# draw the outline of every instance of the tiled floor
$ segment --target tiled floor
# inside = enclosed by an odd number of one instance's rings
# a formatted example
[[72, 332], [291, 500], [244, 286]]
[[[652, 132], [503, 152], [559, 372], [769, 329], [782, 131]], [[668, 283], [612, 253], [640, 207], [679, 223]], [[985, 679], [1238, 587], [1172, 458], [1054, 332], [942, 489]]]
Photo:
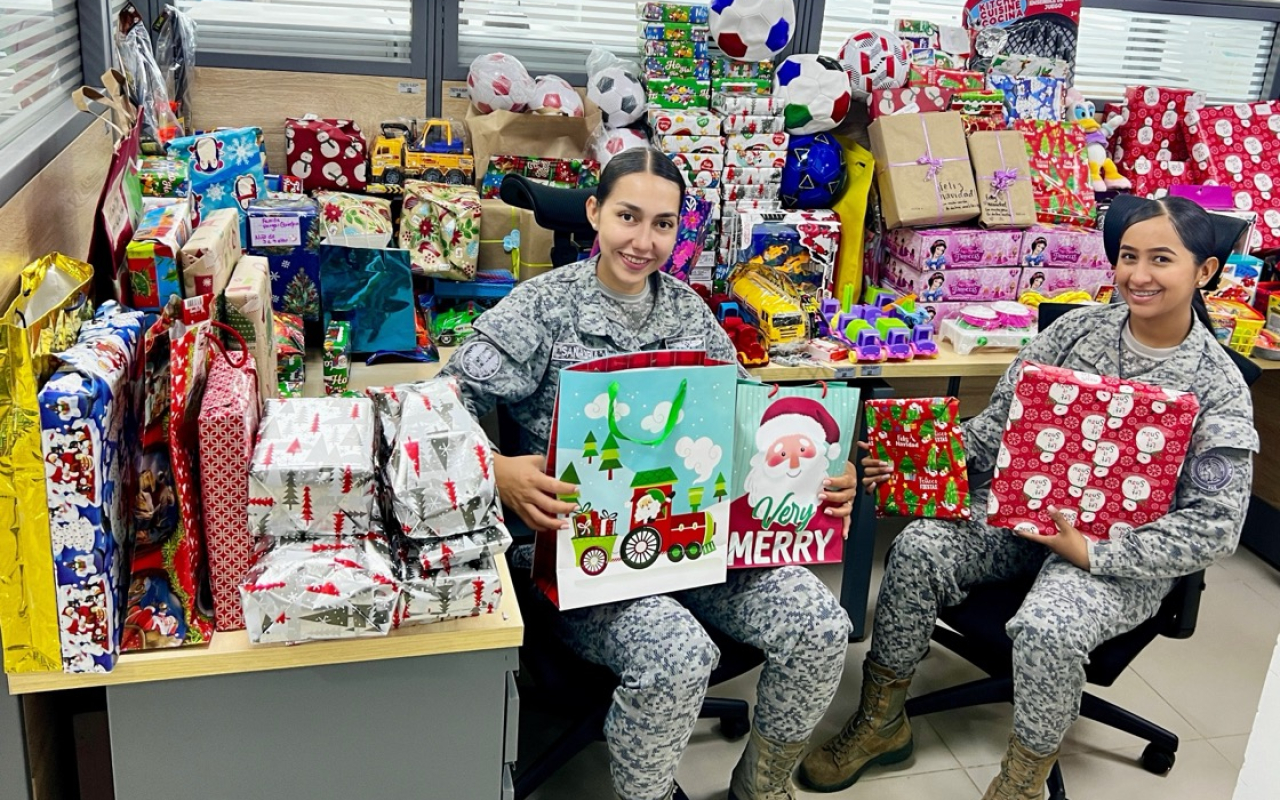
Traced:
[[[1113, 687], [1095, 693], [1176, 732], [1181, 739], [1175, 768], [1164, 778], [1146, 773], [1135, 762], [1144, 747], [1138, 739], [1087, 720], [1076, 723], [1064, 743], [1062, 765], [1071, 800], [1231, 800], [1280, 626], [1280, 574], [1243, 549], [1227, 561], [1210, 569], [1195, 636], [1186, 642], [1158, 638]], [[978, 800], [997, 770], [1011, 724], [1010, 707], [988, 706], [915, 720], [916, 752], [908, 764], [869, 773], [851, 789], [828, 797], [885, 800]], [[677, 775], [690, 800], [725, 800], [729, 774], [741, 751], [742, 742], [725, 742], [712, 722], [700, 722]], [[605, 745], [596, 743], [582, 752], [533, 795], [535, 800], [612, 798]], [[823, 739], [834, 733], [859, 702], [860, 668], [867, 644], [850, 645], [842, 687], [814, 738]], [[945, 650], [935, 647], [920, 669], [912, 688], [913, 695], [981, 676], [979, 672]], [[755, 672], [714, 688], [713, 695], [754, 700]], [[523, 743], [540, 739], [537, 719], [526, 719], [522, 727]], [[838, 589], [839, 568], [820, 568], [820, 575]], [[884, 550], [895, 531], [882, 525], [878, 550]], [[880, 578], [878, 565], [873, 580], [873, 597]], [[1275, 757], [1280, 759], [1280, 743], [1274, 742]]]

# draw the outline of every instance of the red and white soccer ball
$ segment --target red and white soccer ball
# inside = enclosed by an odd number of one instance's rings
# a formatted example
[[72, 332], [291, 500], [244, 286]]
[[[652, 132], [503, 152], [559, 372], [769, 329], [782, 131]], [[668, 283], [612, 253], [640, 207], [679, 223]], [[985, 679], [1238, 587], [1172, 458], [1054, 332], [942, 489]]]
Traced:
[[790, 43], [795, 30], [795, 9], [793, 0], [717, 0], [711, 4], [709, 23], [712, 37], [723, 52], [735, 60], [749, 62], [771, 60]]
[[648, 140], [641, 131], [627, 128], [612, 128], [602, 124], [596, 130], [588, 143], [587, 150], [588, 157], [599, 162], [601, 169], [605, 167], [611, 158], [625, 150], [648, 145]]
[[855, 98], [867, 101], [874, 90], [899, 88], [906, 84], [911, 63], [908, 45], [894, 33], [874, 28], [870, 28], [854, 32], [839, 50], [838, 59], [849, 76], [851, 92]]
[[582, 117], [586, 114], [584, 104], [581, 97], [568, 81], [555, 75], [545, 75], [537, 78], [529, 109], [535, 113], [547, 115], [560, 115], [572, 117]]
[[521, 112], [527, 109], [534, 92], [534, 82], [522, 63], [515, 57], [499, 52], [478, 56], [471, 64], [467, 80], [471, 101], [480, 112], [486, 114], [498, 110]]

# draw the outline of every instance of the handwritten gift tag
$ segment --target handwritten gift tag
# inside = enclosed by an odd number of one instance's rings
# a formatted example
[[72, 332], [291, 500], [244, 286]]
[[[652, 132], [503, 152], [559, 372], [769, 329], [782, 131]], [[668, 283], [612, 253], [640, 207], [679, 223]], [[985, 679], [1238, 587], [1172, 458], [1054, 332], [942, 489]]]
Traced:
[[275, 216], [258, 216], [249, 218], [250, 228], [250, 246], [255, 248], [276, 247], [296, 247], [302, 244], [301, 220], [297, 217]]

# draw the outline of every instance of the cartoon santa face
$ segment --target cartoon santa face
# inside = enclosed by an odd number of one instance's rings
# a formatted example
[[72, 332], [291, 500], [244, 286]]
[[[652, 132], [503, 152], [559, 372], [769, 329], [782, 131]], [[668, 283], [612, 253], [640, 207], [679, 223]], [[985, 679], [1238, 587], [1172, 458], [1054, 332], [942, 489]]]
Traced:
[[801, 506], [818, 507], [818, 497], [832, 461], [840, 455], [840, 428], [826, 408], [815, 399], [803, 397], [788, 397], [776, 401], [765, 410], [755, 438], [757, 450], [751, 461], [749, 473], [744, 484], [751, 507], [755, 509], [764, 499], [772, 499], [774, 508], [790, 493], [791, 501]]
[[1108, 531], [1110, 538], [1114, 539], [1122, 537], [1134, 532], [1135, 528], [1131, 524], [1121, 521], [1113, 524]]

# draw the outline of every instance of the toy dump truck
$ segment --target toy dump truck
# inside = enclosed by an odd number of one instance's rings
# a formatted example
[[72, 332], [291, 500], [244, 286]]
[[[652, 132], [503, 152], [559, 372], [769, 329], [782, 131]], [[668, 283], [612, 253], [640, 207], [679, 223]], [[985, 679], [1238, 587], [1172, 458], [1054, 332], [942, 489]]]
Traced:
[[370, 172], [373, 182], [393, 186], [403, 185], [404, 181], [413, 179], [456, 185], [466, 185], [474, 183], [474, 160], [464, 139], [461, 124], [448, 119], [432, 118], [419, 123], [409, 120], [399, 120], [383, 122], [381, 132], [370, 152]]

